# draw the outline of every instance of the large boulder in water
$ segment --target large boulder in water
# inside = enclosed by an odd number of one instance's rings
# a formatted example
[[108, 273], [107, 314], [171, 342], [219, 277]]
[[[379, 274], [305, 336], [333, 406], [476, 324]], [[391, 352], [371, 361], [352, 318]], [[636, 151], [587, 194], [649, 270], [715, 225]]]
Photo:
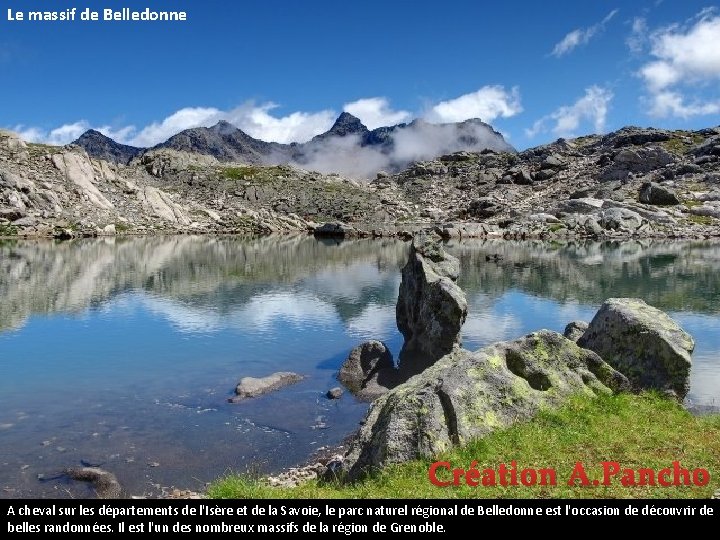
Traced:
[[397, 326], [404, 337], [404, 344], [399, 356], [399, 368], [405, 376], [419, 372], [460, 345], [460, 331], [467, 315], [467, 301], [464, 293], [456, 283], [461, 268], [458, 259], [444, 252], [441, 237], [434, 232], [420, 232], [413, 239], [408, 260], [402, 271], [402, 277], [396, 309]]
[[457, 349], [440, 359], [433, 365], [374, 401], [343, 462], [343, 471], [351, 481], [388, 464], [429, 457], [516, 422], [530, 419], [542, 408], [559, 406], [574, 394], [594, 395], [629, 389], [628, 379], [613, 369], [594, 352], [581, 348], [558, 333], [543, 330], [514, 341], [497, 343], [475, 352]]
[[631, 298], [610, 298], [603, 304], [578, 342], [579, 346], [594, 351], [613, 367], [628, 377], [633, 386], [639, 389], [654, 389], [674, 392], [681, 398], [688, 394], [691, 354], [694, 349], [694, 340], [668, 315], [639, 299]]
[[385, 344], [376, 340], [370, 340], [354, 348], [343, 364], [337, 378], [355, 395], [361, 399], [368, 400], [374, 399], [386, 392], [397, 383], [397, 374], [391, 353]]

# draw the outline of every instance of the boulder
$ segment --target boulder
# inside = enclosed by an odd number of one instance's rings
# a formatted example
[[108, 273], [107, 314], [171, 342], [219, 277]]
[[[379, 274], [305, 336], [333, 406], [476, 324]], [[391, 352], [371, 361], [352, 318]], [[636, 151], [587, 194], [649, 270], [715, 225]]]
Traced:
[[570, 213], [580, 213], [584, 214], [597, 212], [603, 205], [603, 200], [589, 197], [580, 197], [582, 198], [569, 199], [558, 203], [557, 207], [559, 211]]
[[402, 271], [402, 276], [396, 308], [397, 327], [404, 336], [404, 343], [399, 356], [399, 368], [405, 376], [419, 372], [460, 345], [460, 331], [467, 315], [467, 301], [464, 293], [455, 282], [459, 276], [460, 266], [458, 259], [446, 253], [443, 248], [440, 236], [433, 232], [420, 232], [413, 239], [408, 260]]
[[720, 207], [712, 206], [708, 204], [704, 204], [703, 206], [693, 207], [687, 210], [690, 214], [698, 216], [702, 216], [720, 219]]
[[482, 218], [480, 219], [488, 218], [500, 213], [504, 210], [505, 206], [500, 202], [495, 199], [486, 197], [482, 197], [473, 201], [469, 204], [466, 212], [468, 216], [473, 217]]
[[386, 392], [396, 384], [396, 372], [391, 352], [383, 342], [371, 340], [356, 347], [352, 350], [342, 366], [337, 378], [355, 395], [361, 399], [372, 400]]
[[566, 325], [563, 335], [568, 339], [576, 343], [580, 337], [585, 333], [589, 326], [587, 322], [583, 321], [572, 321]]
[[15, 162], [26, 162], [29, 158], [29, 154], [26, 143], [16, 133], [0, 129], [0, 149], [8, 153], [8, 154]]
[[659, 147], [631, 148], [626, 148], [622, 149], [614, 156], [613, 160], [616, 165], [624, 170], [635, 173], [647, 173], [659, 169], [676, 161], [676, 157], [672, 154], [663, 148]]
[[357, 232], [352, 226], [339, 222], [327, 222], [318, 227], [315, 228], [313, 232], [315, 236], [322, 237], [340, 237], [353, 236], [357, 234]]
[[600, 217], [600, 225], [607, 230], [633, 231], [639, 228], [643, 223], [643, 219], [638, 213], [628, 209], [615, 207], [603, 210]]
[[567, 163], [563, 157], [559, 154], [549, 154], [541, 163], [541, 170], [554, 169], [561, 169], [567, 167]]
[[628, 381], [593, 352], [581, 348], [558, 333], [543, 330], [514, 341], [498, 343], [474, 352], [458, 349], [440, 359], [432, 366], [373, 402], [364, 423], [350, 446], [342, 466], [345, 477], [352, 481], [386, 465], [421, 458], [430, 458], [452, 447], [486, 435], [495, 430], [532, 418], [540, 409], [559, 406], [575, 393], [591, 396], [629, 389]]
[[578, 342], [579, 346], [594, 351], [613, 367], [628, 377], [636, 389], [655, 389], [661, 391], [671, 391], [681, 398], [688, 394], [691, 354], [694, 349], [694, 340], [668, 315], [639, 299], [631, 298], [610, 298], [603, 304]]
[[238, 384], [235, 390], [236, 395], [228, 399], [229, 402], [236, 403], [246, 399], [260, 396], [281, 388], [301, 381], [304, 377], [296, 373], [290, 372], [277, 372], [268, 376], [260, 378], [250, 377], [244, 377]]
[[639, 193], [639, 201], [642, 203], [654, 205], [676, 205], [681, 203], [677, 196], [672, 190], [653, 182], [646, 182], [642, 184]]

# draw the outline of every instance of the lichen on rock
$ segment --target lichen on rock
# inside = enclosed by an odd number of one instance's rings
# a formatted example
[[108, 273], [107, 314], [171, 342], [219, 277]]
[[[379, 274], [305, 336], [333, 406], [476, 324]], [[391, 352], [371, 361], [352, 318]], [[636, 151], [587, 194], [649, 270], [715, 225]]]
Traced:
[[689, 389], [689, 376], [691, 364], [691, 355], [695, 346], [693, 338], [665, 313], [637, 298], [612, 298], [605, 301], [578, 342], [580, 346], [594, 351], [616, 369], [627, 375], [634, 387], [640, 389], [653, 389], [665, 392], [673, 392], [682, 399]]
[[497, 343], [474, 352], [456, 349], [422, 372], [375, 401], [350, 448], [343, 464], [343, 471], [351, 481], [388, 464], [433, 456], [452, 447], [486, 435], [495, 430], [532, 417], [543, 408], [560, 406], [572, 394], [595, 395], [630, 389], [628, 379], [613, 369], [595, 353], [581, 348], [560, 334], [543, 330], [513, 341]]

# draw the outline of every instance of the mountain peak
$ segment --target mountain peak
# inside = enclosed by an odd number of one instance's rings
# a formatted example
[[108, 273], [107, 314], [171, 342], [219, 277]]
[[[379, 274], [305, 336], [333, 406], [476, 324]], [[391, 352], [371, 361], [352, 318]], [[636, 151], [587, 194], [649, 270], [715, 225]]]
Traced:
[[141, 153], [142, 149], [135, 147], [118, 143], [111, 138], [94, 129], [90, 129], [86, 131], [72, 143], [83, 148], [93, 157], [106, 160], [111, 162], [127, 164], [134, 157]]
[[100, 140], [111, 140], [110, 138], [98, 131], [94, 129], [89, 129], [82, 134], [81, 134], [76, 141], [73, 141], [76, 145], [77, 141], [93, 139]]
[[366, 133], [369, 131], [359, 118], [347, 112], [342, 112], [328, 132], [326, 132], [338, 136], [345, 136], [351, 134], [362, 133]]
[[212, 131], [217, 132], [222, 134], [226, 133], [230, 133], [238, 130], [238, 128], [229, 122], [225, 120], [219, 120], [215, 125], [210, 128]]

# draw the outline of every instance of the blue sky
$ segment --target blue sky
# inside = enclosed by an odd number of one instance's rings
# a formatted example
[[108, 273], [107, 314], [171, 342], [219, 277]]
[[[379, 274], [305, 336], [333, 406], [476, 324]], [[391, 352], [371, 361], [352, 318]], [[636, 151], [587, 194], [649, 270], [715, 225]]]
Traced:
[[[627, 125], [691, 129], [720, 125], [720, 6], [698, 1], [645, 0], [631, 3], [612, 1], [415, 1], [367, 0], [363, 2], [251, 0], [241, 2], [170, 0], [7, 0], [0, 13], [0, 126], [18, 131], [29, 140], [66, 144], [91, 126], [122, 142], [143, 146], [154, 145], [181, 130], [226, 119], [255, 137], [282, 142], [303, 141], [329, 128], [341, 110], [352, 112], [372, 128], [420, 117], [435, 123], [480, 117], [501, 131], [519, 150], [561, 137], [611, 131]], [[8, 10], [27, 12], [32, 10], [101, 9], [108, 7], [120, 8], [187, 11], [187, 22], [46, 22], [8, 21]]]

